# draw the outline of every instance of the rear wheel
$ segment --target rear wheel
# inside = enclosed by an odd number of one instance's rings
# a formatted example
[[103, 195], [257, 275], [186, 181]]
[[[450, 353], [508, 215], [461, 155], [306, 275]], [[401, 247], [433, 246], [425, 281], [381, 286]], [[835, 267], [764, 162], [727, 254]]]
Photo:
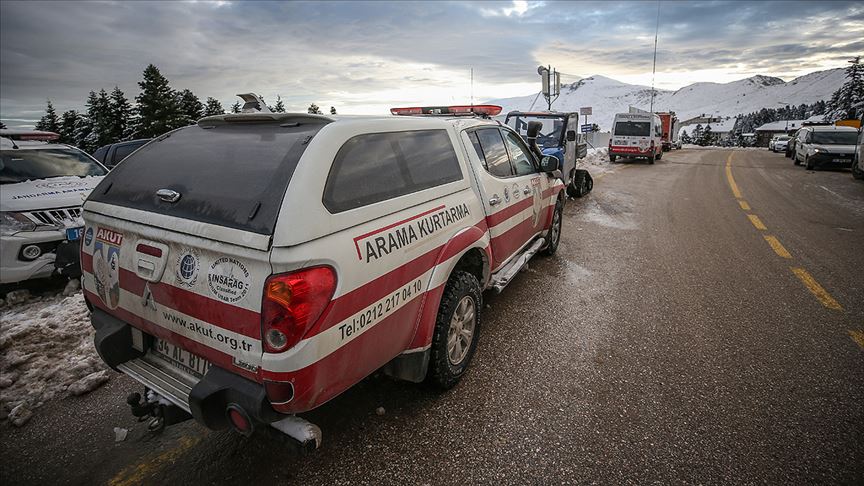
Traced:
[[857, 160], [853, 162], [852, 168], [852, 172], [853, 178], [860, 180], [864, 180], [864, 170], [858, 167], [859, 163]]
[[475, 276], [465, 271], [456, 271], [450, 277], [445, 287], [439, 307], [432, 343], [427, 381], [443, 389], [449, 389], [456, 385], [466, 370], [476, 350], [480, 325], [479, 312], [482, 306], [482, 296], [479, 282]]
[[615, 155], [609, 155], [610, 164], [611, 163], [615, 163], [616, 157]]
[[654, 155], [650, 155], [652, 156], [648, 157], [648, 163], [649, 165], [653, 165], [655, 161], [655, 157]]

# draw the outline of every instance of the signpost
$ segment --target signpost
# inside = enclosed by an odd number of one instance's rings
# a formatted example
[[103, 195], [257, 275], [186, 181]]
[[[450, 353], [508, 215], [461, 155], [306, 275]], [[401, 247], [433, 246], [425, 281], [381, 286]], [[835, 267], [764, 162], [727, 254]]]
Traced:
[[588, 133], [592, 131], [592, 125], [590, 124], [585, 124], [581, 125], [581, 132], [584, 133]]
[[582, 133], [586, 133], [591, 130], [585, 130], [585, 126], [589, 125], [588, 124], [588, 115], [592, 115], [592, 107], [581, 107], [580, 110], [580, 115], [584, 115], [584, 125], [582, 125]]

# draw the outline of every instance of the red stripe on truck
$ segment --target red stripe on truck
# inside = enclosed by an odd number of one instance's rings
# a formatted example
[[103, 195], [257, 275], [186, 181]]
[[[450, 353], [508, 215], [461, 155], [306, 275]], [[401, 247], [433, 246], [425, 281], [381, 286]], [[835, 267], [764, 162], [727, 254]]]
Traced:
[[[150, 289], [156, 303], [171, 308], [196, 319], [213, 324], [225, 329], [256, 339], [260, 339], [261, 326], [260, 313], [225, 303], [169, 284], [149, 282]], [[136, 295], [143, 296], [144, 288], [149, 283], [133, 272], [121, 267], [119, 278], [121, 288]], [[82, 270], [93, 275], [92, 262], [92, 255], [82, 253]]]

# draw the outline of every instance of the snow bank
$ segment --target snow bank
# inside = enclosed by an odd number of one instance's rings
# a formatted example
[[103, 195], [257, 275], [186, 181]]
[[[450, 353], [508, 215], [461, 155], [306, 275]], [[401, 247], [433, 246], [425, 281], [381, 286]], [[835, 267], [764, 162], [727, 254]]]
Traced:
[[600, 148], [589, 148], [586, 157], [577, 161], [577, 168], [587, 170], [593, 175], [610, 171], [613, 167], [609, 160], [608, 153], [608, 147], [604, 147]]
[[0, 420], [8, 420], [15, 425], [23, 425], [31, 416], [33, 411], [49, 400], [70, 395], [81, 395], [101, 386], [109, 379], [107, 368], [97, 354], [93, 344], [94, 331], [90, 324], [82, 295], [78, 294], [70, 296], [59, 295], [46, 297], [34, 297], [21, 304], [4, 307], [0, 313]]

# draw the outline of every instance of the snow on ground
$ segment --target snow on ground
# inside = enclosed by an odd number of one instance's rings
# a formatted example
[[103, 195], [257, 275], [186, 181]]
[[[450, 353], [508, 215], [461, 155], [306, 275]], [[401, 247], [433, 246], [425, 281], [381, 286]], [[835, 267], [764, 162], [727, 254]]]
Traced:
[[611, 171], [613, 167], [609, 160], [607, 147], [600, 148], [589, 148], [586, 157], [577, 161], [577, 168], [588, 170], [590, 174], [594, 175]]
[[99, 387], [109, 379], [107, 368], [99, 357], [93, 345], [94, 330], [90, 325], [88, 313], [81, 293], [69, 296], [59, 295], [43, 297], [35, 297], [16, 305], [8, 305], [0, 309], [0, 419], [21, 426], [31, 417], [33, 411], [43, 405], [46, 401], [71, 395], [81, 395]]

